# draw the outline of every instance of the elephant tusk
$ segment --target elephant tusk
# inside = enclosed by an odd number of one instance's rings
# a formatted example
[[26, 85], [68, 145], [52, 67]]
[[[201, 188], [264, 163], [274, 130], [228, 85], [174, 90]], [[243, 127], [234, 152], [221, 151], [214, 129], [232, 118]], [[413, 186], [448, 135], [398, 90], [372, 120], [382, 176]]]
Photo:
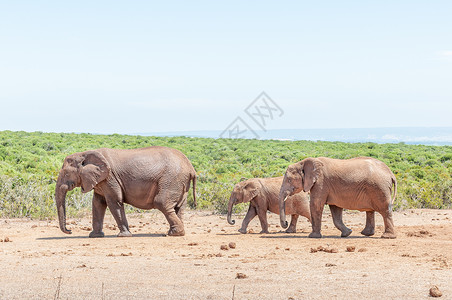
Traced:
[[286, 196], [284, 199], [284, 203], [286, 201], [289, 196]]

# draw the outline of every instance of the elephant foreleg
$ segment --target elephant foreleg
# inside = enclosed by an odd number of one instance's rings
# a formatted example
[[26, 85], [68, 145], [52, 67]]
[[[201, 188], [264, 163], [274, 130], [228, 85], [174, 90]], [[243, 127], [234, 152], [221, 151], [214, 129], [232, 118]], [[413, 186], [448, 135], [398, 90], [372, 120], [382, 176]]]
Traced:
[[335, 227], [341, 231], [341, 237], [346, 237], [350, 235], [352, 231], [352, 230], [345, 226], [343, 222], [342, 216], [343, 212], [343, 208], [333, 205], [329, 205]]
[[290, 225], [286, 231], [284, 232], [289, 233], [296, 233], [296, 228], [297, 222], [299, 215], [295, 214], [291, 215], [291, 220]]
[[321, 232], [322, 212], [323, 213], [324, 206], [326, 202], [326, 197], [323, 197], [325, 198], [319, 196], [315, 197], [314, 197], [311, 192], [310, 209], [311, 213], [312, 231], [309, 235], [308, 237], [311, 238], [320, 238], [322, 237]]
[[103, 197], [98, 194], [94, 193], [92, 203], [92, 223], [93, 229], [89, 236], [91, 238], [104, 237], [104, 232], [102, 231], [104, 218], [107, 205], [104, 197]]
[[121, 237], [131, 237], [132, 235], [129, 230], [128, 222], [126, 218], [124, 207], [123, 203], [122, 203], [118, 201], [107, 201], [107, 203], [108, 207], [112, 214], [117, 224], [118, 228], [120, 231], [118, 235], [116, 236]]
[[370, 236], [374, 235], [375, 231], [375, 212], [373, 211], [366, 211], [366, 225], [363, 231], [361, 231], [361, 234], [366, 236]]
[[250, 204], [248, 211], [242, 223], [241, 229], [237, 230], [241, 233], [246, 234], [247, 232], [247, 228], [249, 223], [257, 214], [256, 208]]
[[262, 229], [260, 233], [269, 233], [268, 230], [267, 214], [267, 210], [259, 207], [257, 209], [256, 207], [260, 223], [261, 223], [261, 227]]

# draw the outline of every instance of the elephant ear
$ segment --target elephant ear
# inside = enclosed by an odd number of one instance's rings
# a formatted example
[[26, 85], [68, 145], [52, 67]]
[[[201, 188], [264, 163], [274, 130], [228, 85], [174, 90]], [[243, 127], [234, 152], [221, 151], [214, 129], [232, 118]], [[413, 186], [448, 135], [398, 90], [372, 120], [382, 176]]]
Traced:
[[312, 158], [308, 158], [303, 161], [302, 168], [303, 188], [304, 192], [309, 192], [315, 183], [318, 179], [321, 173], [321, 169], [323, 165], [318, 159]]
[[107, 178], [110, 172], [110, 167], [107, 161], [103, 155], [97, 151], [87, 151], [83, 153], [84, 160], [81, 162], [80, 169], [81, 187], [84, 194], [90, 191], [100, 182], [101, 182]]
[[250, 182], [246, 184], [243, 191], [243, 202], [249, 202], [258, 195], [258, 189], [255, 183], [251, 182]]

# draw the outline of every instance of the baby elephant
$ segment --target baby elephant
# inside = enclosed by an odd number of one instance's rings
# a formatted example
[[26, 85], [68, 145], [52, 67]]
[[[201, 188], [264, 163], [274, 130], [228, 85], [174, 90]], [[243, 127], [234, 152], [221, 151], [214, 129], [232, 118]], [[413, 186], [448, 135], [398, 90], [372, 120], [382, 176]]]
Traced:
[[[277, 214], [279, 213], [278, 196], [283, 181], [283, 177], [277, 177], [275, 178], [255, 178], [246, 180], [236, 184], [230, 197], [228, 208], [228, 213], [227, 218], [229, 224], [234, 225], [235, 221], [231, 219], [233, 205], [240, 203], [250, 202], [249, 208], [241, 227], [238, 231], [245, 234], [249, 223], [258, 214], [262, 229], [261, 233], [268, 233], [267, 210]], [[286, 232], [289, 233], [296, 233], [296, 223], [300, 214], [310, 220], [309, 197], [307, 193], [301, 192], [289, 197], [286, 202], [286, 213], [292, 216], [290, 225]]]

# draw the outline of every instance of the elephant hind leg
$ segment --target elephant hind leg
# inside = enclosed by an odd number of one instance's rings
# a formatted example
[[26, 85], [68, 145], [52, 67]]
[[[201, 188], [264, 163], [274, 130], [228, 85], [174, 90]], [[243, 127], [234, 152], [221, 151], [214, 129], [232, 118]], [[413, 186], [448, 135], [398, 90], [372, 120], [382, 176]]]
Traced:
[[291, 220], [290, 225], [286, 231], [284, 232], [289, 233], [296, 233], [296, 228], [297, 222], [299, 215], [294, 214], [292, 215], [291, 216]]
[[183, 194], [183, 199], [180, 204], [176, 205], [175, 210], [175, 212], [177, 216], [183, 224], [183, 222], [184, 214], [187, 203], [187, 198], [188, 194], [187, 192]]
[[169, 236], [184, 236], [185, 234], [184, 227], [183, 223], [179, 217], [180, 216], [182, 217], [183, 210], [183, 206], [176, 207], [177, 203], [176, 199], [180, 199], [180, 195], [167, 193], [158, 193], [154, 199], [154, 203], [155, 207], [161, 211], [165, 216], [170, 226], [168, 233]]
[[381, 212], [382, 218], [383, 216], [385, 230], [381, 238], [393, 239], [396, 238], [396, 233], [395, 233], [393, 221], [392, 216], [392, 211], [388, 210], [387, 211]]
[[175, 212], [175, 211], [165, 213], [165, 216], [170, 225], [170, 230], [169, 228], [168, 235], [171, 236], [184, 236], [185, 232], [182, 221], [179, 218]]
[[341, 237], [346, 237], [350, 235], [352, 231], [352, 230], [345, 226], [342, 219], [343, 210], [344, 209], [334, 205], [329, 205], [335, 227], [341, 231]]
[[366, 236], [370, 236], [374, 235], [375, 231], [375, 211], [367, 211], [366, 214], [366, 224], [365, 228], [361, 232], [361, 234]]

